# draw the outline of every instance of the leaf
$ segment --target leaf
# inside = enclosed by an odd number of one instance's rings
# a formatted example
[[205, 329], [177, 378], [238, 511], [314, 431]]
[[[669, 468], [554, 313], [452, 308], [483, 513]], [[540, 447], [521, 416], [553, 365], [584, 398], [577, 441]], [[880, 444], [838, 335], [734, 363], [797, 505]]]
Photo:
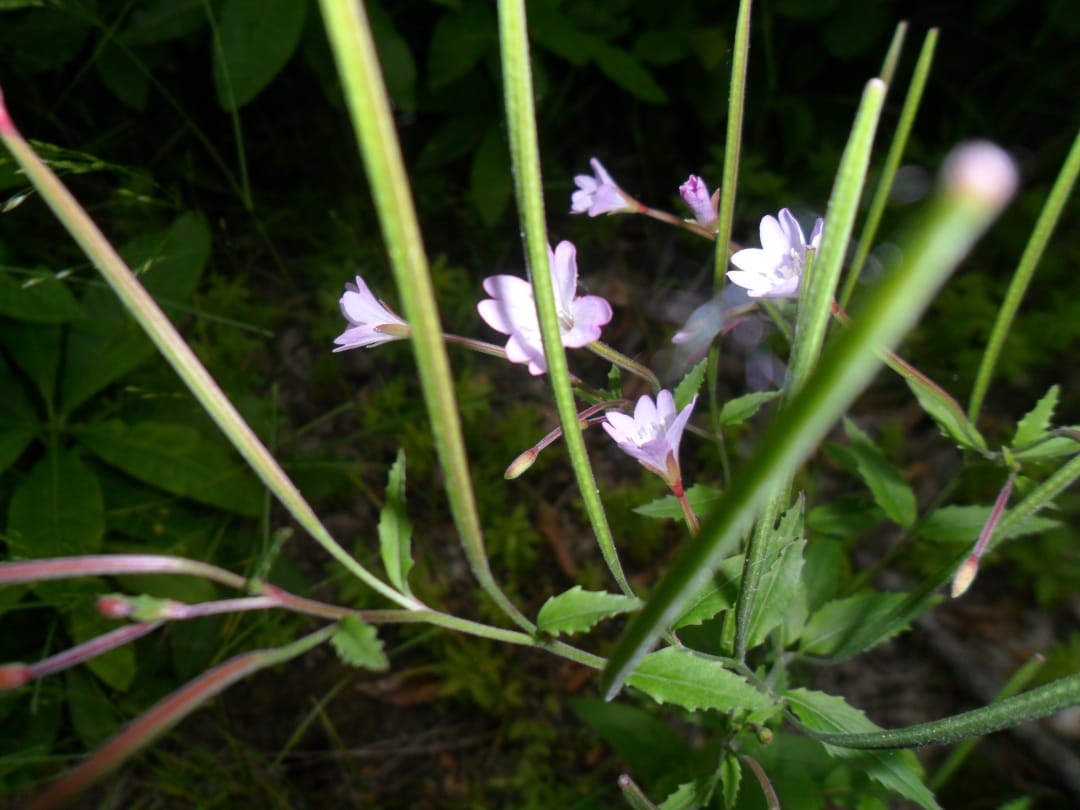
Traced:
[[737, 755], [729, 750], [725, 750], [720, 770], [722, 790], [725, 810], [731, 810], [736, 806], [741, 782], [741, 766]]
[[805, 540], [801, 539], [803, 534], [804, 497], [800, 496], [784, 515], [775, 531], [770, 536], [762, 562], [763, 569], [751, 610], [747, 641], [751, 648], [764, 641], [770, 632], [793, 614], [799, 629], [807, 614], [806, 595], [801, 576], [804, 560]]
[[780, 391], [766, 391], [747, 394], [728, 401], [721, 409], [719, 418], [722, 425], [736, 425], [741, 424], [751, 418], [763, 406], [780, 395]]
[[268, 85], [287, 63], [299, 42], [303, 30], [307, 3], [294, 0], [225, 0], [221, 13], [217, 45], [214, 49], [213, 64], [213, 77], [219, 105], [226, 111], [235, 111], [252, 100]]
[[635, 57], [631, 53], [602, 41], [598, 40], [592, 43], [592, 59], [600, 70], [618, 86], [640, 100], [651, 103], [662, 104], [667, 101], [666, 93], [653, 77], [650, 71]]
[[12, 361], [33, 383], [51, 412], [56, 400], [56, 387], [61, 355], [63, 333], [59, 325], [34, 324], [12, 320], [0, 320], [0, 343], [11, 350], [9, 356]]
[[504, 139], [504, 134], [498, 127], [492, 127], [484, 136], [474, 156], [470, 177], [470, 194], [473, 205], [483, 222], [490, 227], [498, 223], [505, 213], [511, 196], [512, 171], [510, 167], [508, 147]]
[[263, 486], [218, 434], [182, 424], [148, 421], [129, 425], [117, 420], [89, 424], [77, 434], [79, 441], [95, 455], [131, 476], [168, 492], [249, 517], [257, 516], [263, 507]]
[[[718, 772], [710, 776], [702, 777], [683, 783], [659, 805], [659, 810], [696, 810], [707, 807], [720, 779], [720, 773]], [[726, 761], [728, 754], [724, 755]]]
[[396, 109], [405, 114], [412, 114], [417, 108], [417, 77], [418, 73], [415, 61], [406, 39], [396, 29], [391, 18], [376, 0], [366, 0], [365, 5], [373, 37], [375, 41], [385, 83], [393, 105]]
[[[977, 538], [994, 508], [990, 505], [953, 505], [940, 508], [929, 514], [918, 529], [919, 536], [929, 540], [947, 543], [972, 544]], [[1008, 531], [999, 535], [1001, 540], [1010, 539], [1026, 535], [1043, 533], [1061, 525], [1061, 521], [1037, 515], [1031, 515], [1023, 520], [1007, 526]]]
[[340, 659], [350, 666], [381, 672], [389, 670], [389, 661], [385, 654], [383, 642], [378, 639], [376, 629], [355, 616], [349, 615], [340, 620], [336, 630], [331, 638], [331, 642]]
[[[95, 608], [96, 597], [108, 590], [104, 581], [96, 577], [63, 581], [41, 582], [34, 585], [34, 592], [45, 600], [62, 607], [64, 622], [68, 632], [75, 643], [82, 644], [116, 629], [118, 623], [101, 615]], [[136, 676], [136, 662], [133, 644], [126, 644], [89, 659], [85, 664], [95, 676], [114, 689], [124, 692], [130, 688]]]
[[743, 564], [744, 556], [740, 554], [724, 560], [719, 566], [711, 582], [688, 602], [682, 613], [673, 623], [673, 628], [677, 629], [688, 626], [698, 625], [715, 617], [721, 612], [735, 606]]
[[676, 387], [674, 394], [676, 409], [680, 411], [690, 403], [699, 391], [704, 381], [708, 363], [707, 358], [697, 363], [683, 378]]
[[640, 599], [619, 594], [584, 590], [578, 585], [565, 592], [549, 598], [540, 609], [537, 619], [537, 630], [551, 635], [572, 634], [588, 631], [602, 620], [624, 613], [639, 609], [642, 603]]
[[820, 536], [814, 538], [808, 547], [802, 572], [809, 610], [815, 611], [832, 598], [840, 589], [842, 583], [846, 582], [850, 574], [850, 567], [843, 543], [828, 537]]
[[[884, 787], [928, 810], [941, 810], [933, 795], [923, 782], [923, 771], [912, 751], [903, 751], [846, 749], [825, 745], [829, 755], [858, 762], [852, 766], [861, 770]], [[804, 725], [815, 731], [834, 733], [854, 733], [880, 730], [863, 712], [849, 705], [841, 698], [805, 689], [793, 689], [786, 693], [790, 708], [797, 714]]]
[[1080, 426], [1074, 425], [1061, 429], [1071, 431], [1073, 436], [1056, 436], [1021, 449], [1015, 451], [1013, 455], [1016, 460], [1023, 461], [1041, 461], [1067, 455], [1072, 455], [1080, 452], [1080, 442], [1076, 437], [1080, 437]]
[[905, 380], [915, 395], [922, 408], [938, 425], [944, 435], [953, 439], [962, 447], [984, 452], [987, 448], [985, 440], [952, 398], [947, 396], [940, 390], [915, 377], [904, 374]]
[[481, 140], [493, 124], [492, 119], [487, 114], [460, 114], [452, 117], [432, 134], [421, 149], [416, 161], [417, 168], [427, 170], [438, 168], [447, 164], [476, 149]]
[[98, 480], [76, 455], [69, 451], [53, 449], [40, 459], [18, 484], [8, 506], [8, 522], [5, 539], [13, 556], [29, 558], [53, 557], [96, 553], [101, 549], [105, 526], [104, 505]]
[[90, 674], [84, 668], [70, 668], [64, 674], [69, 715], [76, 734], [87, 749], [92, 749], [102, 742], [115, 732], [118, 726], [117, 713], [112, 702]]
[[773, 704], [770, 698], [750, 685], [745, 679], [726, 669], [720, 662], [702, 657], [685, 648], [669, 647], [645, 656], [628, 679], [628, 683], [644, 692], [659, 703], [670, 703], [694, 711], [701, 709], [717, 709], [723, 711], [735, 708], [752, 709], [765, 708]]
[[844, 657], [864, 650], [906, 629], [912, 618], [898, 617], [896, 621], [888, 620], [892, 613], [906, 598], [906, 594], [873, 592], [859, 594], [828, 602], [810, 616], [802, 635], [801, 649], [807, 654]]
[[[634, 513], [647, 517], [658, 519], [682, 519], [683, 515], [682, 509], [674, 495], [666, 495], [649, 503], [633, 508]], [[707, 514], [715, 503], [719, 500], [722, 494], [720, 490], [700, 484], [694, 484], [684, 493], [693, 511], [698, 515]]]
[[392, 585], [403, 593], [411, 594], [408, 583], [408, 576], [413, 564], [411, 553], [412, 527], [407, 517], [405, 484], [406, 476], [406, 459], [405, 452], [402, 448], [398, 453], [395, 461], [390, 470], [385, 501], [381, 511], [378, 527], [380, 546], [383, 564]]
[[469, 3], [458, 12], [441, 14], [433, 32], [428, 53], [428, 84], [431, 92], [445, 87], [472, 70], [497, 43], [497, 24], [490, 8], [485, 4]]
[[[81, 302], [86, 319], [73, 322], [69, 330], [64, 353], [60, 396], [63, 413], [70, 414], [80, 405], [153, 355], [154, 347], [111, 290], [105, 284], [88, 287]], [[191, 298], [210, 253], [210, 231], [204, 219], [189, 212], [177, 218], [168, 228], [143, 234], [126, 245], [120, 253], [146, 288], [167, 313]]]
[[7, 270], [0, 270], [0, 314], [22, 321], [53, 324], [67, 322], [83, 314], [78, 301], [65, 283], [53, 273], [42, 270], [21, 271], [17, 274]]
[[656, 781], [686, 768], [695, 758], [695, 750], [662, 719], [640, 707], [619, 703], [611, 703], [595, 698], [573, 698], [570, 705], [584, 722], [620, 756], [635, 776], [648, 782]]
[[844, 418], [844, 426], [859, 473], [872, 492], [875, 501], [892, 520], [908, 529], [914, 522], [917, 516], [916, 500], [914, 493], [902, 476], [888, 461], [878, 447], [850, 419]]
[[1014, 449], [1025, 447], [1044, 437], [1050, 427], [1051, 420], [1059, 398], [1059, 386], [1053, 385], [1039, 401], [1032, 410], [1020, 420], [1010, 447]]

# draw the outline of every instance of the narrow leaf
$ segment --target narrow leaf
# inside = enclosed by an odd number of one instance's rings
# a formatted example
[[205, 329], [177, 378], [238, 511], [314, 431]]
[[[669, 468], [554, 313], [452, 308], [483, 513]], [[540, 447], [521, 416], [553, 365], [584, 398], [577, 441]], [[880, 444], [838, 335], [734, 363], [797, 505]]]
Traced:
[[803, 539], [804, 498], [800, 496], [784, 516], [770, 538], [762, 559], [763, 570], [751, 611], [747, 638], [749, 648], [760, 644], [772, 630], [792, 614], [797, 614], [799, 629], [807, 614], [806, 594], [801, 575], [806, 543]]
[[640, 609], [642, 601], [636, 598], [623, 595], [584, 590], [578, 585], [563, 593], [550, 597], [540, 609], [537, 619], [537, 630], [553, 635], [586, 632], [603, 620], [624, 613]]
[[723, 711], [735, 708], [752, 709], [766, 708], [772, 704], [771, 698], [753, 687], [742, 677], [726, 669], [720, 662], [703, 657], [685, 648], [669, 647], [645, 656], [629, 678], [628, 683], [646, 693], [659, 703], [671, 703], [692, 711], [700, 709], [717, 709]]
[[922, 408], [938, 425], [944, 435], [956, 441], [959, 446], [978, 451], [985, 451], [987, 447], [985, 440], [959, 407], [957, 403], [938, 389], [917, 378], [905, 375], [906, 381], [918, 400]]
[[1054, 384], [1039, 401], [1033, 409], [1021, 419], [1017, 426], [1016, 433], [1010, 446], [1015, 449], [1026, 447], [1044, 436], [1049, 429], [1051, 420], [1059, 398], [1059, 386]]
[[[857, 767], [884, 787], [928, 810], [939, 810], [940, 806], [923, 781], [922, 769], [913, 753], [909, 751], [861, 751], [826, 745], [826, 750], [835, 757], [857, 760]], [[859, 732], [880, 730], [863, 712], [850, 706], [841, 698], [805, 689], [794, 689], [786, 693], [790, 707], [807, 727], [816, 731], [831, 732]]]
[[389, 670], [389, 661], [385, 654], [382, 641], [378, 638], [376, 628], [351, 615], [343, 618], [331, 638], [331, 642], [340, 659], [350, 666], [381, 672]]
[[850, 419], [844, 419], [844, 426], [859, 473], [870, 489], [877, 503], [893, 521], [906, 528], [913, 524], [917, 515], [916, 499], [913, 491], [896, 468], [891, 465], [880, 450], [865, 433], [860, 430]]
[[674, 395], [677, 410], [682, 410], [694, 397], [699, 391], [704, 381], [709, 358], [705, 358], [695, 365], [683, 378], [675, 388]]
[[390, 469], [385, 501], [380, 516], [378, 527], [382, 560], [391, 584], [403, 593], [411, 594], [408, 582], [408, 576], [413, 564], [411, 553], [412, 527], [407, 517], [405, 484], [406, 478], [406, 457], [403, 449], [398, 452], [395, 462]]
[[719, 419], [722, 425], [737, 425], [746, 421], [756, 414], [760, 408], [780, 395], [780, 391], [766, 391], [764, 392], [753, 392], [728, 401], [721, 409]]

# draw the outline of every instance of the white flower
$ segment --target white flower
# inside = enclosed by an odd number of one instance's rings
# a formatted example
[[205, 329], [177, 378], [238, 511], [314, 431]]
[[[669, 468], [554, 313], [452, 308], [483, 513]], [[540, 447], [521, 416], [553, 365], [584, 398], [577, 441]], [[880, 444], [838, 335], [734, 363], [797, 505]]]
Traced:
[[349, 324], [348, 328], [335, 339], [335, 352], [356, 348], [375, 346], [391, 341], [408, 337], [411, 331], [407, 323], [395, 314], [380, 301], [376, 299], [360, 276], [356, 276], [356, 284], [346, 283], [346, 290], [339, 302], [342, 312]]
[[[532, 375], [542, 375], [547, 369], [532, 286], [526, 279], [508, 275], [497, 275], [485, 279], [483, 288], [492, 298], [480, 301], [477, 307], [479, 314], [492, 329], [510, 337], [505, 346], [508, 361], [527, 364]], [[611, 320], [613, 313], [610, 305], [604, 298], [592, 295], [576, 297], [577, 283], [576, 247], [568, 241], [563, 241], [553, 250], [548, 246], [549, 263], [563, 347], [580, 348], [599, 339], [602, 327]]]
[[601, 214], [638, 210], [635, 202], [618, 187], [599, 160], [593, 158], [589, 160], [595, 175], [576, 175], [574, 181], [578, 188], [572, 195], [571, 213], [577, 214], [586, 213], [593, 218]]
[[808, 244], [799, 225], [787, 208], [781, 209], [777, 218], [766, 215], [761, 221], [759, 230], [762, 247], [740, 250], [730, 258], [737, 270], [728, 271], [727, 276], [731, 282], [746, 289], [751, 298], [764, 297], [797, 298], [808, 250], [818, 250], [824, 221], [818, 218]]

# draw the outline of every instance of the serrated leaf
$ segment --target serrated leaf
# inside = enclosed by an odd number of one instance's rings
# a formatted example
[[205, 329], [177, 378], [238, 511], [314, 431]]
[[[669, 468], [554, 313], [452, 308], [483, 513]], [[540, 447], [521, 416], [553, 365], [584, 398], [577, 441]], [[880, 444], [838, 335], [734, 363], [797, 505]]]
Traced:
[[411, 553], [411, 537], [412, 527], [407, 517], [405, 484], [406, 474], [406, 459], [404, 449], [398, 451], [396, 459], [390, 470], [385, 501], [380, 514], [378, 529], [383, 564], [392, 585], [403, 593], [411, 594], [408, 582], [408, 576], [413, 564]]
[[1014, 449], [1021, 448], [1031, 444], [1044, 436], [1050, 427], [1052, 417], [1059, 398], [1059, 386], [1054, 384], [1029, 413], [1020, 420], [1010, 447]]
[[565, 592], [549, 598], [540, 609], [537, 619], [537, 630], [552, 635], [566, 634], [570, 635], [588, 631], [601, 621], [620, 614], [640, 609], [643, 603], [640, 599], [619, 594], [584, 590], [578, 585]]
[[917, 515], [916, 499], [913, 491], [899, 472], [890, 464], [881, 451], [850, 419], [844, 418], [844, 426], [859, 474], [870, 489], [877, 503], [893, 521], [906, 528], [913, 524]]
[[220, 17], [218, 42], [213, 54], [213, 76], [219, 104], [225, 111], [235, 111], [252, 100], [268, 85], [287, 63], [300, 40], [304, 25], [307, 3], [294, 0], [225, 0]]
[[382, 641], [378, 638], [376, 628], [364, 622], [356, 616], [350, 615], [340, 620], [336, 630], [331, 638], [331, 642], [340, 659], [350, 666], [381, 672], [389, 670], [389, 661], [385, 654]]
[[857, 594], [849, 597], [828, 602], [810, 616], [802, 634], [801, 649], [807, 654], [843, 657], [864, 650], [901, 632], [910, 624], [911, 617], [897, 617], [896, 621], [888, 621], [893, 612], [906, 598], [907, 594], [874, 592]]
[[905, 375], [905, 379], [923, 409], [937, 424], [944, 435], [955, 440], [960, 446], [979, 451], [985, 451], [987, 447], [985, 440], [959, 407], [956, 402], [937, 389], [914, 377]]
[[746, 421], [756, 414], [760, 408], [780, 395], [780, 391], [766, 391], [764, 392], [753, 392], [728, 401], [721, 409], [719, 417], [720, 423], [724, 425], [737, 425]]
[[736, 804], [741, 783], [742, 770], [738, 757], [734, 752], [726, 749], [720, 769], [721, 784], [725, 810], [733, 810]]
[[719, 566], [711, 582], [690, 600], [679, 617], [671, 625], [676, 629], [688, 626], [698, 625], [714, 617], [724, 610], [730, 609], [736, 602], [743, 564], [744, 556], [740, 554], [724, 560]]
[[[675, 495], [666, 495], [651, 502], [634, 508], [634, 513], [656, 519], [682, 519], [683, 515], [682, 509]], [[695, 514], [700, 516], [708, 513], [721, 496], [721, 490], [700, 484], [695, 484], [685, 491], [685, 496]]]
[[710, 776], [702, 777], [680, 784], [659, 806], [659, 810], [698, 810], [707, 806], [711, 799], [721, 775], [718, 772]]
[[[884, 787], [928, 810], [941, 810], [936, 799], [923, 782], [923, 771], [913, 752], [907, 751], [848, 749], [824, 745], [831, 756], [859, 762], [857, 766]], [[830, 733], [855, 733], [881, 730], [863, 712], [849, 705], [841, 698], [805, 689], [793, 689], [786, 693], [790, 708], [798, 715], [802, 723], [812, 730]]]
[[[971, 544], [976, 540], [994, 508], [990, 505], [954, 505], [940, 508], [929, 514], [918, 529], [919, 536], [929, 540], [946, 543]], [[1010, 524], [1007, 532], [999, 535], [1001, 540], [1045, 532], [1060, 526], [1060, 521], [1038, 515], [1032, 515], [1014, 524]]]
[[79, 441], [101, 459], [130, 475], [166, 491], [246, 516], [257, 516], [262, 508], [263, 496], [262, 485], [217, 434], [204, 432], [188, 425], [149, 421], [128, 425], [116, 419], [89, 425], [78, 433]]
[[1073, 425], [1058, 429], [1064, 431], [1072, 431], [1072, 436], [1062, 435], [1054, 436], [1045, 440], [1013, 452], [1013, 457], [1019, 461], [1042, 461], [1080, 452], [1080, 426]]
[[793, 613], [797, 613], [795, 624], [800, 626], [806, 617], [806, 596], [801, 576], [804, 560], [805, 540], [801, 539], [803, 533], [804, 497], [800, 496], [788, 510], [771, 536], [761, 562], [763, 570], [752, 606], [747, 639], [750, 648], [760, 644], [772, 630]]
[[671, 703], [692, 711], [703, 709], [727, 710], [734, 708], [754, 709], [765, 708], [772, 704], [772, 700], [749, 684], [744, 678], [726, 669], [720, 662], [702, 657], [685, 648], [669, 647], [645, 656], [628, 679], [628, 683], [650, 696], [659, 703]]
[[683, 378], [676, 387], [674, 394], [676, 409], [680, 411], [691, 402], [700, 389], [704, 381], [708, 363], [707, 358], [697, 363]]

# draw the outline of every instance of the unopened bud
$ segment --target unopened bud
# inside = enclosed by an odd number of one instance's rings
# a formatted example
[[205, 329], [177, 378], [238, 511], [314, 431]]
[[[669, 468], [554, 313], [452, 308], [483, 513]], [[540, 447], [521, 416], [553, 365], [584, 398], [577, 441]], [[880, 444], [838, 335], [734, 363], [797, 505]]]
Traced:
[[977, 574], [979, 565], [979, 559], [975, 554], [966, 559], [957, 571], [954, 576], [951, 588], [951, 598], [957, 598], [962, 595], [969, 589]]
[[517, 478], [529, 469], [535, 462], [539, 454], [539, 449], [534, 446], [517, 457], [506, 470], [503, 477], [508, 480], [512, 480]]
[[134, 613], [135, 608], [125, 597], [116, 595], [108, 595], [97, 598], [96, 607], [99, 613], [104, 616], [110, 618], [126, 618], [130, 616]]
[[32, 669], [26, 664], [18, 662], [0, 666], [0, 692], [17, 688], [29, 682], [32, 678]]

